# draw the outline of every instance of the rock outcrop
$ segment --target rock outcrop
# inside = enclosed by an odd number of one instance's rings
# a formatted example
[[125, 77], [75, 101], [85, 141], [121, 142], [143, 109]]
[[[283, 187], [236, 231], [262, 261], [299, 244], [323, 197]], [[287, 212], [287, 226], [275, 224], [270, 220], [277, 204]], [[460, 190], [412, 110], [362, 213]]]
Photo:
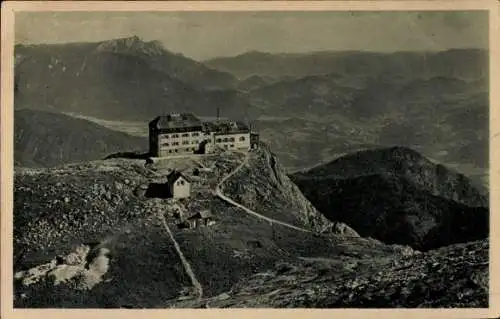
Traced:
[[300, 190], [289, 178], [276, 157], [267, 146], [263, 145], [260, 149], [256, 150], [247, 166], [225, 183], [223, 191], [236, 201], [268, 217], [288, 222], [297, 226], [306, 227], [315, 231], [323, 233], [327, 232], [356, 237], [360, 236], [353, 229], [345, 224], [331, 221], [324, 217], [304, 196]]

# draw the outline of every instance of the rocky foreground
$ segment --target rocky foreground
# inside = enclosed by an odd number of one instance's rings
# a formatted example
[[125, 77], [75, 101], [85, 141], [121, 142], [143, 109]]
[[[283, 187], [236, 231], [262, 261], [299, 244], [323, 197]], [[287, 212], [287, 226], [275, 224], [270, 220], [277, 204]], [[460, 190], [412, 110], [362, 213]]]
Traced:
[[[173, 160], [162, 167], [147, 166], [142, 160], [116, 159], [68, 165], [52, 169], [16, 169], [14, 235], [15, 306], [19, 308], [63, 308], [284, 307], [488, 307], [488, 240], [449, 246], [423, 253], [406, 246], [385, 244], [375, 239], [361, 237], [346, 225], [332, 222], [321, 216], [286, 175], [271, 152], [263, 148], [248, 157], [241, 168], [221, 188], [226, 195], [256, 212], [251, 214], [217, 197], [214, 191], [216, 185], [245, 160], [243, 154], [227, 153], [201, 159]], [[174, 167], [192, 173], [194, 168], [210, 168], [198, 176], [191, 176], [193, 182], [192, 195], [189, 200], [173, 201], [148, 190], [159, 188], [165, 181], [165, 169]], [[185, 217], [202, 210], [211, 210], [215, 221], [211, 226], [181, 228], [178, 207]], [[195, 293], [192, 280], [170, 237], [170, 231], [202, 288]], [[286, 224], [275, 224], [273, 219]]]
[[226, 293], [198, 304], [199, 307], [211, 307], [300, 308], [458, 308], [463, 307], [488, 308], [488, 243], [483, 241], [456, 245], [421, 254], [414, 254], [398, 258], [378, 269], [373, 265], [367, 265], [365, 261], [352, 259], [351, 263], [332, 260], [310, 260], [304, 263], [283, 263], [268, 271], [257, 274], [248, 279], [243, 280]]

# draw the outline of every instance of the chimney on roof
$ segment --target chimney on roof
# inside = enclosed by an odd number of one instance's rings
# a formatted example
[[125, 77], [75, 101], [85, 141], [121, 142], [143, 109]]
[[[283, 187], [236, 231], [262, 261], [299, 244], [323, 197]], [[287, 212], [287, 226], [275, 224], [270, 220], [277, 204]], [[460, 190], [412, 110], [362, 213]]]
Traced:
[[217, 108], [217, 121], [219, 121], [220, 114], [219, 113], [220, 111], [218, 107]]

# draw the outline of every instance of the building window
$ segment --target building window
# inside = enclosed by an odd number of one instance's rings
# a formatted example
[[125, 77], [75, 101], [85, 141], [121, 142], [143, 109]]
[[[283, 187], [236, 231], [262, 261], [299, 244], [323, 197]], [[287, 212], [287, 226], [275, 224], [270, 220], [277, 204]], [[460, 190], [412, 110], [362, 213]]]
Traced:
[[188, 145], [189, 143], [189, 141], [183, 141], [182, 144], [184, 145]]
[[160, 138], [163, 138], [168, 139], [169, 137], [169, 135], [167, 134], [163, 135], [160, 135]]
[[217, 138], [217, 140], [215, 140], [219, 143], [222, 142], [221, 138]]
[[233, 148], [234, 148], [234, 144], [231, 144], [230, 147]]
[[191, 143], [195, 145], [199, 143], [197, 142], [199, 141], [195, 140]]
[[162, 146], [169, 146], [169, 143], [163, 143]]
[[228, 149], [228, 145], [226, 144], [224, 144], [224, 148], [227, 149]]
[[172, 145], [177, 146], [175, 145], [179, 145], [179, 142], [173, 142]]
[[223, 142], [228, 142], [228, 138], [226, 137], [227, 138], [223, 138]]
[[177, 138], [180, 136], [178, 134], [174, 134], [173, 133], [172, 138]]
[[179, 149], [174, 149], [174, 153], [175, 151], [177, 154], [178, 150]]
[[192, 132], [192, 136], [199, 136], [199, 133], [197, 132], [193, 133]]
[[239, 141], [245, 141], [245, 137], [243, 136], [242, 135], [239, 139]]
[[172, 150], [168, 150], [169, 153], [172, 153]]
[[190, 151], [190, 148], [186, 148], [186, 151]]
[[229, 137], [229, 142], [234, 142], [235, 140], [234, 136], [233, 138], [232, 136], [230, 139]]
[[189, 133], [184, 133], [183, 132], [182, 137], [189, 137]]

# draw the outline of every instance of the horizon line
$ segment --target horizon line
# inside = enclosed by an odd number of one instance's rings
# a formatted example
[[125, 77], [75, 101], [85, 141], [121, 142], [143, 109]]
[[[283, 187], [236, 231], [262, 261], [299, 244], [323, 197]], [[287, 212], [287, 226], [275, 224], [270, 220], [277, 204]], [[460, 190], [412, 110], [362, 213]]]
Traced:
[[132, 35], [130, 36], [118, 37], [95, 41], [77, 41], [55, 42], [16, 42], [14, 38], [14, 47], [19, 46], [32, 46], [55, 45], [88, 44], [94, 44], [116, 40], [137, 38], [140, 41], [145, 43], [158, 42], [162, 44], [163, 49], [173, 54], [178, 54], [198, 62], [203, 62], [217, 59], [234, 58], [250, 54], [279, 55], [300, 55], [328, 53], [346, 53], [350, 52], [382, 54], [407, 53], [436, 53], [457, 50], [470, 50], [489, 51], [489, 48], [477, 47], [453, 47], [434, 50], [407, 50], [403, 49], [399, 50], [389, 50], [385, 51], [365, 49], [327, 49], [307, 51], [295, 51], [291, 52], [275, 51], [263, 51], [255, 49], [250, 49], [236, 54], [224, 56], [216, 56], [202, 59], [198, 59], [181, 52], [170, 50], [162, 40], [152, 40], [146, 41], [144, 38], [137, 35]]

